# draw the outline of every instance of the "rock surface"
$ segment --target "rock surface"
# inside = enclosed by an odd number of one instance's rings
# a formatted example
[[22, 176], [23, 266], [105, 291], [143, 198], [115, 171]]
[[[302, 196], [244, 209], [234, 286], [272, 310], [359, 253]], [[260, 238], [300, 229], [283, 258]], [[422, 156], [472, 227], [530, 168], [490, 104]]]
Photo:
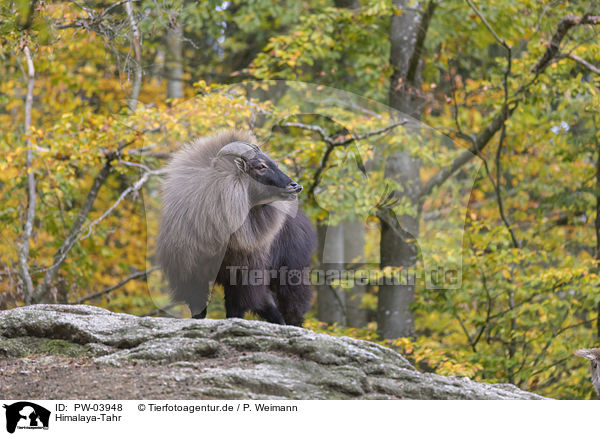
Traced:
[[209, 320], [147, 318], [115, 313], [94, 306], [34, 305], [0, 312], [0, 397], [4, 398], [157, 399], [510, 399], [542, 399], [537, 395], [523, 391], [511, 385], [478, 383], [463, 377], [446, 377], [418, 372], [404, 357], [394, 351], [370, 342], [318, 334], [305, 329], [237, 319]]

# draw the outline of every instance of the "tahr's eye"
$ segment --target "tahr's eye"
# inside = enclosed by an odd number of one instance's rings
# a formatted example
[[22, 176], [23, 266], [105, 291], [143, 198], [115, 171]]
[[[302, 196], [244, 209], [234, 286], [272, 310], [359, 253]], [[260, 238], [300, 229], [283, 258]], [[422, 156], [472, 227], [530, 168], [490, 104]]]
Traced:
[[262, 170], [266, 169], [269, 167], [266, 164], [262, 163], [260, 164], [259, 165], [257, 169]]

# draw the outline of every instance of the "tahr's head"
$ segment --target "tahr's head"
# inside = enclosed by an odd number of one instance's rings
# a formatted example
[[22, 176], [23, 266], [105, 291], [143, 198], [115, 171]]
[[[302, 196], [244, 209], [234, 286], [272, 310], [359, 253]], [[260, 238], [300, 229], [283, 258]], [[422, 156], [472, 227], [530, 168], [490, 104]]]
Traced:
[[238, 141], [226, 145], [217, 153], [217, 158], [229, 160], [234, 164], [237, 171], [248, 177], [248, 195], [252, 206], [284, 200], [290, 201], [297, 199], [297, 194], [301, 192], [303, 187], [294, 181], [279, 169], [276, 163], [260, 150], [257, 145]]

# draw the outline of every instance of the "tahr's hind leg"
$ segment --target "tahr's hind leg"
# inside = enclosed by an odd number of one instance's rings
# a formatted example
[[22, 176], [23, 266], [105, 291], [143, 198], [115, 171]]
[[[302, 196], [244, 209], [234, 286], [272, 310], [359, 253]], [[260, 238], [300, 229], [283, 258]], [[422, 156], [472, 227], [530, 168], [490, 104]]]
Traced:
[[233, 299], [225, 297], [226, 318], [244, 318], [245, 314], [246, 314], [247, 310], [240, 306], [239, 302], [231, 301]]
[[271, 302], [267, 304], [261, 308], [255, 310], [257, 314], [262, 318], [269, 322], [282, 325], [285, 325], [286, 323], [281, 313], [271, 298]]
[[277, 297], [279, 311], [288, 325], [302, 326], [304, 319], [304, 314], [309, 310], [312, 297], [312, 291], [309, 285], [301, 284], [295, 285], [282, 285], [274, 286]]
[[279, 324], [285, 324], [284, 319], [276, 305], [272, 295], [266, 286], [234, 285], [236, 286], [224, 286], [225, 290], [225, 300], [226, 314], [227, 318], [236, 317], [243, 318], [247, 311], [252, 311], [262, 318], [269, 322]]
[[269, 322], [282, 325], [286, 324], [284, 319], [274, 300], [273, 295], [267, 286], [263, 285], [254, 287], [252, 289], [250, 305], [250, 310], [254, 312], [259, 316]]

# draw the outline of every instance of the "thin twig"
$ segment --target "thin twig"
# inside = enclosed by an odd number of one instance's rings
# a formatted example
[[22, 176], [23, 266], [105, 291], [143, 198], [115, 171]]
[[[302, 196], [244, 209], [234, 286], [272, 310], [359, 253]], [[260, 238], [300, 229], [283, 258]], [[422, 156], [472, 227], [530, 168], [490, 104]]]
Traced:
[[47, 270], [43, 280], [36, 289], [35, 296], [35, 301], [40, 301], [48, 291], [51, 284], [60, 266], [75, 243], [78, 239], [83, 223], [89, 214], [96, 199], [99, 191], [105, 182], [112, 169], [112, 161], [117, 157], [118, 153], [106, 153], [106, 162], [94, 179], [83, 206], [80, 211], [63, 243], [57, 251], [53, 259], [53, 263]]
[[136, 194], [143, 186], [148, 180], [150, 176], [159, 175], [166, 173], [164, 169], [157, 170], [153, 170], [144, 172], [142, 176], [131, 186], [124, 190], [115, 202], [98, 218], [93, 221], [88, 227], [86, 233], [78, 239], [87, 239], [92, 233], [93, 227], [98, 224], [114, 211], [119, 204], [130, 194]]
[[318, 133], [325, 142], [328, 142], [325, 140], [329, 137], [328, 136], [324, 129], [319, 126], [296, 122], [286, 122], [282, 124], [281, 125], [281, 126], [286, 127], [295, 127], [306, 130], [312, 131]]
[[127, 3], [139, 1], [140, 0], [121, 0], [102, 10], [98, 11], [85, 7], [75, 2], [72, 2], [83, 10], [88, 13], [88, 17], [81, 18], [71, 22], [63, 23], [59, 23], [54, 26], [58, 29], [78, 28], [90, 30], [102, 24], [102, 21], [112, 9]]
[[557, 55], [559, 52], [561, 42], [571, 28], [579, 25], [588, 24], [596, 25], [600, 23], [600, 16], [594, 16], [586, 15], [579, 17], [572, 15], [566, 15], [559, 23], [556, 31], [547, 46], [546, 50], [538, 62], [532, 67], [531, 71], [537, 74], [543, 72], [550, 63]]
[[101, 16], [102, 17], [106, 16], [106, 14], [112, 10], [112, 9], [127, 3], [132, 3], [140, 0], [122, 0], [113, 4], [102, 11]]
[[145, 171], [152, 171], [149, 167], [143, 164], [137, 162], [127, 161], [120, 158], [119, 159], [119, 163], [123, 164], [125, 166], [132, 167], [144, 170]]
[[322, 158], [319, 166], [316, 170], [312, 178], [313, 182], [307, 191], [308, 197], [313, 197], [315, 189], [317, 188], [321, 180], [322, 174], [326, 168], [327, 164], [332, 153], [336, 147], [345, 147], [355, 141], [366, 139], [366, 138], [383, 134], [394, 129], [399, 126], [402, 126], [410, 122], [409, 120], [403, 120], [391, 124], [382, 128], [371, 131], [358, 135], [352, 135], [347, 138], [337, 140], [335, 135], [330, 136], [321, 126], [314, 125], [296, 122], [288, 122], [280, 124], [283, 127], [294, 127], [318, 133], [327, 146]]
[[494, 185], [499, 211], [501, 218], [509, 232], [514, 246], [520, 249], [520, 243], [516, 237], [513, 229], [505, 213], [501, 188], [501, 159], [502, 151], [506, 134], [506, 121], [509, 117], [508, 111], [509, 97], [509, 89], [508, 80], [511, 73], [512, 65], [512, 47], [503, 40], [489, 23], [485, 17], [476, 7], [471, 0], [465, 0], [471, 8], [481, 20], [499, 44], [503, 46], [507, 53], [507, 65], [503, 77], [503, 88], [504, 98], [503, 107], [504, 115], [495, 159], [496, 167], [496, 182]]
[[459, 315], [458, 315], [455, 310], [452, 314], [454, 318], [458, 321], [461, 328], [466, 337], [469, 344], [475, 353], [477, 348], [473, 345], [473, 341], [465, 325]]
[[357, 141], [365, 139], [369, 137], [380, 135], [387, 132], [392, 130], [399, 126], [402, 126], [407, 124], [412, 121], [407, 120], [403, 120], [391, 124], [382, 128], [364, 133], [359, 135], [354, 135], [348, 138], [338, 141], [334, 141], [333, 145], [337, 147], [340, 146], [344, 146], [354, 141]]
[[502, 127], [500, 136], [499, 143], [496, 154], [496, 181], [494, 189], [496, 194], [498, 207], [501, 218], [505, 226], [509, 232], [514, 248], [520, 248], [522, 243], [517, 239], [511, 224], [507, 217], [504, 209], [504, 205], [501, 193], [501, 179], [501, 159], [502, 147], [505, 135], [506, 128], [504, 123]]
[[[550, 345], [554, 343], [554, 339], [563, 332], [566, 331], [561, 327], [568, 317], [570, 313], [568, 307], [565, 311], [564, 315], [560, 321], [557, 327], [558, 327], [547, 340], [541, 351], [532, 362], [529, 366], [533, 368], [537, 367], [541, 359], [547, 356], [547, 351]], [[524, 362], [528, 359], [524, 358], [523, 361]], [[515, 374], [519, 372], [519, 370], [515, 372]], [[567, 326], [570, 328], [571, 326]]]
[[[460, 168], [483, 150], [487, 145], [491, 138], [501, 129], [505, 122], [512, 114], [517, 107], [520, 101], [518, 98], [514, 98], [512, 104], [502, 108], [493, 118], [491, 122], [476, 138], [472, 146], [453, 160], [449, 166], [443, 168], [426, 182], [421, 192], [421, 201], [433, 191], [433, 189], [441, 185], [449, 178]], [[567, 33], [570, 29], [578, 25], [587, 24], [600, 24], [600, 17], [594, 16], [590, 16], [576, 17], [572, 15], [567, 15], [560, 22], [546, 51], [531, 70], [535, 75], [530, 81], [523, 85], [515, 92], [514, 96], [518, 96], [522, 94], [536, 81], [538, 76], [543, 73], [559, 51], [560, 44]]]
[[158, 265], [143, 271], [139, 271], [130, 275], [116, 284], [108, 287], [98, 292], [87, 295], [78, 299], [70, 304], [80, 304], [86, 301], [94, 299], [105, 295], [121, 287], [127, 283], [132, 280], [139, 279], [146, 279], [150, 273], [159, 269]]
[[491, 313], [492, 309], [493, 301], [491, 297], [491, 294], [487, 285], [487, 279], [484, 271], [482, 269], [481, 273], [482, 283], [484, 289], [486, 293], [487, 304], [486, 317], [485, 321], [483, 322], [478, 334], [472, 343], [472, 347], [473, 351], [476, 351], [476, 347], [483, 334], [485, 329], [489, 327], [489, 322], [491, 318]]
[[565, 54], [567, 53], [560, 53], [557, 57], [561, 59], [564, 58], [568, 58], [576, 62], [595, 74], [600, 75], [600, 68], [597, 67], [580, 57], [571, 53]]
[[460, 168], [483, 150], [494, 135], [502, 126], [507, 116], [510, 116], [516, 108], [516, 105], [508, 108], [508, 114], [503, 110], [495, 116], [491, 123], [478, 135], [474, 138], [473, 145], [467, 150], [462, 153], [452, 161], [450, 165], [443, 168], [426, 182], [420, 193], [421, 200], [428, 196], [435, 188], [443, 184], [449, 178]]
[[501, 158], [503, 146], [506, 135], [506, 121], [508, 117], [507, 113], [508, 109], [508, 77], [511, 71], [512, 57], [512, 52], [510, 48], [507, 48], [508, 52], [507, 57], [508, 62], [506, 71], [504, 77], [504, 103], [505, 119], [502, 126], [496, 154], [496, 180], [495, 189], [499, 211], [501, 218], [509, 232], [514, 248], [521, 248], [521, 243], [517, 238], [511, 224], [508, 219], [505, 212], [501, 188]]
[[510, 47], [508, 45], [495, 31], [480, 11], [476, 7], [471, 0], [465, 0], [471, 8], [482, 21], [492, 35], [497, 41], [499, 43], [506, 49], [510, 51]]

